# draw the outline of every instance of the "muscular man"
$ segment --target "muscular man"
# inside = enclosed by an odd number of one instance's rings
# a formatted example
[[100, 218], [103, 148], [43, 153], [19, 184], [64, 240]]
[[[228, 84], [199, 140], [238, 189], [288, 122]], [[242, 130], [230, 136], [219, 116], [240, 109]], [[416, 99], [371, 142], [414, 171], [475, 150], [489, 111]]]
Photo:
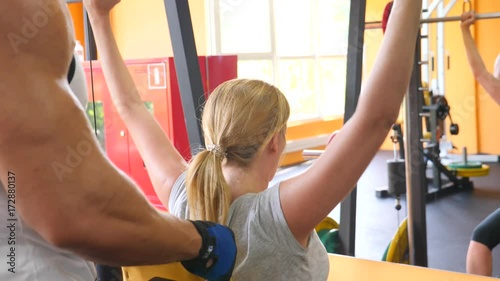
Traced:
[[[211, 280], [227, 280], [232, 272], [236, 251], [232, 232], [223, 226], [182, 220], [155, 210], [146, 200], [134, 183], [112, 165], [99, 148], [79, 100], [73, 95], [67, 81], [74, 45], [74, 36], [66, 4], [61, 0], [8, 0], [0, 2], [0, 106], [0, 179], [3, 186], [0, 196], [2, 225], [0, 229], [0, 280], [28, 280], [32, 281], [59, 280], [95, 280], [95, 270], [85, 260], [116, 266], [158, 264], [186, 260], [184, 264], [189, 270]], [[207, 267], [213, 261], [213, 266]]]
[[[500, 242], [500, 207], [477, 225], [473, 232], [467, 253], [466, 266], [467, 273], [490, 276], [492, 275], [492, 251]], [[479, 83], [500, 106], [500, 54], [496, 60], [493, 74], [488, 72], [482, 59], [477, 49], [473, 38], [471, 34], [470, 27], [476, 20], [474, 12], [467, 12], [462, 15], [462, 20], [461, 27], [465, 46], [470, 66], [476, 79]]]

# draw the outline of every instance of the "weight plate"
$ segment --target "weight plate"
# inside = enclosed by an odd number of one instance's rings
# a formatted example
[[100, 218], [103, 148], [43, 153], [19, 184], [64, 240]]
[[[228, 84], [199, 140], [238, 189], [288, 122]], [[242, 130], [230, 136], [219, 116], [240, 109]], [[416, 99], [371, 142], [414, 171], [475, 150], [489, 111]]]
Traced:
[[461, 162], [455, 162], [448, 165], [449, 168], [453, 170], [462, 169], [478, 169], [482, 168], [482, 163], [480, 162], [468, 161], [467, 163]]

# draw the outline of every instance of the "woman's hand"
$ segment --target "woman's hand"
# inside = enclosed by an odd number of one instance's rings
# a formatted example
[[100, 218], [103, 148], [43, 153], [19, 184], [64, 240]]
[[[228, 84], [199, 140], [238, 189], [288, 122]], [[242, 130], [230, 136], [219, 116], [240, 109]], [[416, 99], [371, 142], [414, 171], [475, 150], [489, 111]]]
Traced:
[[474, 24], [476, 20], [476, 16], [474, 12], [472, 11], [470, 12], [466, 12], [463, 14], [462, 15], [462, 20], [461, 25], [462, 29], [469, 29], [470, 25]]

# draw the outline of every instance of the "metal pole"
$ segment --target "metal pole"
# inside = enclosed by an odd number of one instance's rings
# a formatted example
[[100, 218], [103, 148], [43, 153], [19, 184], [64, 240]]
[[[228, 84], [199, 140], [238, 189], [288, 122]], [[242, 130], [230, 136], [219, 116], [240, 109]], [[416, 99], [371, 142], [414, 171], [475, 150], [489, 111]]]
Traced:
[[303, 150], [302, 155], [304, 158], [313, 159], [317, 158], [323, 154], [324, 150]]
[[[425, 19], [421, 19], [420, 23], [422, 24], [431, 23], [448, 22], [455, 21], [462, 21], [461, 16], [453, 16], [451, 17], [441, 17]], [[476, 19], [478, 20], [491, 19], [495, 19], [500, 18], [500, 12], [493, 12], [495, 13], [476, 14]], [[370, 22], [366, 22], [366, 28], [369, 29], [377, 28], [381, 28], [381, 21], [372, 21]]]
[[421, 77], [419, 61], [420, 59], [420, 34], [416, 46], [414, 70], [411, 78], [409, 92], [405, 100], [406, 105], [405, 128], [405, 150], [408, 214], [408, 231], [410, 255], [410, 264], [427, 267], [427, 243], [425, 194], [427, 186], [425, 172], [425, 162], [423, 161], [422, 144], [420, 141], [422, 138], [422, 119], [420, 115], [423, 103], [423, 95], [419, 90], [421, 87]]
[[[90, 22], [88, 18], [88, 14], [85, 8], [86, 7], [83, 7], [83, 11], [84, 15], [83, 14], [84, 22], [84, 29], [85, 41], [86, 51], [85, 49], [86, 56], [86, 60], [97, 60], [97, 49], [95, 39], [92, 28]], [[65, 0], [66, 4], [80, 3], [83, 1], [81, 0]]]
[[365, 30], [375, 29], [379, 29], [382, 28], [382, 24], [381, 21], [376, 21], [374, 22], [367, 22], [365, 25]]
[[84, 32], [85, 36], [86, 56], [86, 60], [90, 61], [95, 60], [97, 60], [97, 48], [93, 31], [86, 9], [84, 7]]
[[[346, 95], [344, 123], [348, 121], [352, 116], [356, 109], [361, 89], [363, 52], [366, 5], [366, 0], [351, 1], [350, 14], [347, 62]], [[340, 226], [339, 233], [341, 244], [340, 254], [354, 256], [355, 250], [356, 205], [356, 187], [352, 192], [345, 198], [341, 204], [340, 219]]]
[[[439, 142], [437, 134], [437, 126], [438, 122], [437, 113], [437, 106], [433, 105], [431, 110], [430, 111], [430, 125], [432, 129], [431, 130], [431, 142], [436, 146], [432, 147], [429, 147], [428, 150], [431, 150], [430, 153], [436, 155], [436, 157], [439, 157]], [[436, 189], [441, 190], [442, 186], [441, 173], [437, 165], [433, 165], [433, 187]], [[427, 191], [429, 194], [429, 190], [427, 187]]]
[[205, 99], [203, 86], [196, 47], [188, 0], [164, 0], [168, 23], [174, 55], [174, 60], [184, 114], [191, 151], [193, 155], [199, 150], [194, 144], [204, 145], [200, 121], [202, 113], [201, 105], [204, 103]]
[[[421, 60], [429, 62], [428, 66], [421, 69], [422, 82], [426, 82], [430, 88], [431, 82], [431, 77], [430, 75], [432, 62], [429, 53], [429, 45], [430, 43], [428, 39], [430, 38], [430, 30], [429, 25], [422, 25], [420, 31], [422, 35], [421, 48]], [[429, 4], [429, 0], [424, 0], [423, 3], [424, 11], [428, 11], [430, 7]], [[432, 13], [424, 13], [422, 18], [427, 18]]]
[[[444, 39], [445, 35], [444, 22], [438, 22], [436, 27], [437, 31], [437, 35], [436, 39], [437, 43], [437, 53], [436, 57], [437, 67], [437, 84], [438, 92], [434, 94], [444, 95], [446, 91], [445, 78], [445, 43]], [[437, 12], [438, 17], [446, 17], [446, 14], [444, 14], [444, 3], [442, 2], [438, 5]], [[430, 83], [429, 85], [431, 88], [432, 86]]]
[[[461, 16], [454, 16], [452, 17], [441, 17], [435, 18], [423, 19], [422, 18], [421, 23], [434, 23], [443, 22], [460, 21], [462, 20]], [[494, 13], [477, 14], [475, 18], [479, 20], [488, 19], [493, 19], [500, 18], [500, 12], [496, 12]]]

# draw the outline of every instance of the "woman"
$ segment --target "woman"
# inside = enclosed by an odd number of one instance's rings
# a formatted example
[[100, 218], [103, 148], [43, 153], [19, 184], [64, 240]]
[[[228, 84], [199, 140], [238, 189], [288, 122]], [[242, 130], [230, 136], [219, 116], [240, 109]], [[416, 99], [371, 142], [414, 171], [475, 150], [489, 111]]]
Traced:
[[494, 67], [493, 73], [488, 72], [476, 46], [469, 27], [476, 21], [475, 12], [467, 12], [462, 15], [461, 29], [470, 67], [473, 72], [475, 78], [478, 82], [500, 106], [500, 54], [497, 58]]
[[365, 83], [356, 113], [335, 138], [322, 156], [305, 173], [267, 188], [273, 177], [286, 144], [285, 136], [289, 107], [284, 95], [274, 86], [255, 80], [235, 80], [224, 83], [213, 92], [205, 105], [202, 122], [206, 148], [193, 158], [192, 162], [186, 163], [167, 138], [141, 101], [134, 84], [123, 62], [113, 37], [109, 21], [109, 12], [114, 4], [97, 9], [91, 5], [105, 0], [85, 0], [90, 12], [104, 73], [114, 102], [148, 168], [148, 172], [158, 196], [174, 215], [229, 224], [235, 233], [238, 249], [234, 280], [326, 280], [328, 273], [328, 256], [314, 229], [351, 190], [379, 148], [397, 117], [400, 105], [409, 83], [421, 10], [421, 1], [396, 0], [383, 43], [372, 74]]

